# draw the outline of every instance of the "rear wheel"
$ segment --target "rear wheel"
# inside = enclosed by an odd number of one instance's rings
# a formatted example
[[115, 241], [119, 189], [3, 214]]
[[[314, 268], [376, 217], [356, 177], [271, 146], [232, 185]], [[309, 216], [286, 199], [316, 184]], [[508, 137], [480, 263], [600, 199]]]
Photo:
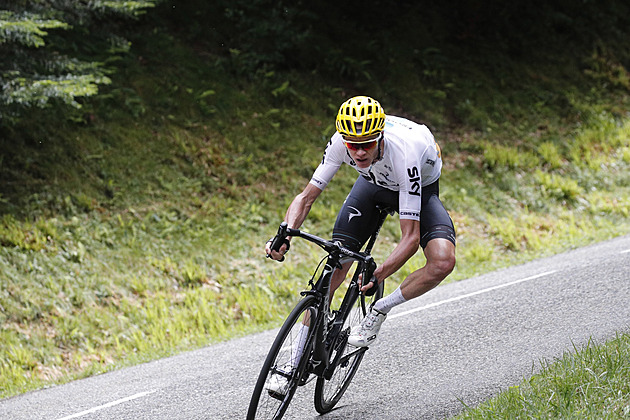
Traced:
[[348, 337], [352, 328], [359, 325], [374, 302], [383, 296], [383, 284], [381, 283], [376, 293], [372, 296], [359, 295], [358, 288], [355, 282], [352, 282], [341, 305], [340, 310], [336, 312], [336, 319], [344, 321], [338, 335], [332, 339], [330, 354], [331, 367], [323, 377], [318, 377], [316, 385], [314, 403], [316, 410], [321, 414], [328, 412], [333, 409], [346, 390], [358, 369], [367, 348], [357, 348], [347, 343]]
[[307, 365], [314, 337], [315, 320], [317, 316], [317, 299], [313, 296], [308, 296], [302, 299], [287, 318], [280, 330], [269, 352], [261, 370], [251, 399], [247, 416], [247, 420], [262, 419], [280, 419], [286, 411], [294, 395], [298, 385]]

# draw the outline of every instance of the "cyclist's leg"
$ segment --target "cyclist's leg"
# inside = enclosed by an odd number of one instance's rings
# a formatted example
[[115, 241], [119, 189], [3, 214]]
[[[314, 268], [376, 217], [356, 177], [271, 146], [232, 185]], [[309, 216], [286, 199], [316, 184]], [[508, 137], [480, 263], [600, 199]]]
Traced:
[[[330, 335], [330, 358], [331, 364], [321, 377], [318, 377], [315, 390], [315, 408], [320, 413], [326, 413], [334, 407], [344, 393], [358, 369], [366, 350], [350, 344], [348, 340], [353, 330], [359, 328], [362, 320], [373, 303], [382, 296], [382, 289], [378, 288], [373, 296], [360, 295], [357, 285], [350, 285], [341, 304], [335, 309], [335, 318], [338, 326], [340, 321], [344, 322], [340, 329], [332, 329]], [[396, 209], [398, 204], [397, 193], [376, 186], [359, 177], [338, 215], [333, 232], [333, 239], [340, 241], [347, 247], [358, 252], [370, 237], [378, 224], [380, 213], [376, 207], [377, 204], [384, 204]], [[347, 263], [333, 273], [331, 290], [335, 290], [345, 278], [351, 263]]]
[[420, 296], [439, 284], [453, 270], [455, 263], [455, 253], [456, 237], [453, 222], [439, 198], [439, 181], [422, 188], [422, 205], [420, 218], [421, 228], [421, 244], [427, 261], [426, 265], [410, 274], [401, 285], [402, 296], [407, 300]]
[[333, 274], [331, 280], [331, 284], [330, 297], [332, 300], [332, 296], [337, 289], [345, 279], [347, 274], [349, 270], [352, 265], [352, 262], [348, 262], [350, 263], [342, 264], [342, 269], [336, 269]]
[[360, 249], [370, 236], [378, 220], [378, 212], [376, 208], [376, 204], [386, 204], [398, 207], [398, 193], [373, 184], [360, 176], [355, 183], [338, 214], [333, 231], [333, 240], [337, 240], [341, 242], [348, 248], [357, 251]]
[[[359, 176], [339, 211], [333, 230], [333, 240], [339, 241], [352, 251], [359, 251], [374, 231], [378, 222], [379, 212], [376, 207], [380, 203], [397, 210], [398, 206], [398, 193], [373, 184]], [[335, 292], [344, 281], [353, 262], [342, 263], [342, 268], [334, 270], [331, 280], [330, 297], [331, 301]], [[303, 323], [308, 325], [308, 319], [304, 318]]]
[[[384, 204], [393, 209], [398, 210], [398, 193], [373, 184], [360, 176], [347, 197], [338, 215], [333, 231], [333, 239], [341, 242], [348, 248], [355, 251], [359, 251], [372, 234], [378, 221], [378, 212], [376, 208], [376, 204]], [[335, 270], [331, 283], [331, 293], [333, 293], [344, 280], [352, 263], [342, 264], [342, 269]]]

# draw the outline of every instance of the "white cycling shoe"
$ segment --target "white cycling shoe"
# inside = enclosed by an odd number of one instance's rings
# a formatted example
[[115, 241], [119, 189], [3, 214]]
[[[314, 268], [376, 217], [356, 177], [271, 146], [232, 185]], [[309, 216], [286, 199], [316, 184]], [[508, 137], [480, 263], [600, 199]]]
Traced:
[[293, 369], [293, 365], [288, 364], [277, 369], [278, 371], [288, 375], [286, 376], [280, 373], [275, 373], [271, 375], [268, 381], [265, 386], [265, 388], [271, 396], [283, 398], [288, 392], [289, 379], [287, 376], [290, 375]]
[[352, 328], [350, 336], [348, 338], [348, 343], [356, 347], [365, 347], [372, 343], [376, 338], [383, 322], [385, 321], [387, 314], [379, 312], [372, 307], [370, 311], [362, 321], [361, 324]]

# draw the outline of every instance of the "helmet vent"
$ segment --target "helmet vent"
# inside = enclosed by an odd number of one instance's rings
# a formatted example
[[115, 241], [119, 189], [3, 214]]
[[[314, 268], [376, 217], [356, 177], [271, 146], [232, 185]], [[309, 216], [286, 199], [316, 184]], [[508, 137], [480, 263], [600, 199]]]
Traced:
[[337, 130], [343, 135], [364, 137], [379, 133], [384, 130], [386, 116], [380, 104], [375, 100], [369, 97], [363, 96], [358, 96], [349, 99], [341, 106], [338, 113], [336, 122]]

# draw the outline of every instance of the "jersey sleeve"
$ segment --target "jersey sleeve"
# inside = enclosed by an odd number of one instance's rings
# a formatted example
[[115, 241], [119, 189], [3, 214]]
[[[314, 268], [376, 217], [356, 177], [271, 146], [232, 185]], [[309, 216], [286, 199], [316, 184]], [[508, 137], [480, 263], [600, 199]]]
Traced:
[[422, 205], [422, 190], [420, 172], [420, 168], [417, 162], [411, 161], [408, 160], [404, 168], [405, 172], [400, 183], [400, 190], [398, 194], [398, 202], [399, 216], [401, 219], [420, 220], [420, 208]]
[[401, 153], [404, 164], [396, 166], [396, 174], [400, 186], [399, 191], [399, 213], [400, 219], [420, 220], [420, 215], [422, 199], [422, 185], [429, 185], [437, 180], [440, 176], [442, 164], [439, 147], [429, 129], [423, 125], [414, 124], [406, 126], [405, 135], [410, 130], [413, 141], [403, 142]]
[[417, 151], [410, 152], [405, 154], [404, 165], [401, 165], [397, 172], [400, 187], [399, 192], [399, 219], [420, 220], [422, 181], [422, 161], [423, 155], [418, 155]]
[[345, 147], [341, 140], [341, 136], [336, 133], [329, 142], [324, 152], [322, 160], [316, 169], [310, 181], [310, 183], [323, 190], [332, 179], [339, 169], [344, 160], [345, 152]]

